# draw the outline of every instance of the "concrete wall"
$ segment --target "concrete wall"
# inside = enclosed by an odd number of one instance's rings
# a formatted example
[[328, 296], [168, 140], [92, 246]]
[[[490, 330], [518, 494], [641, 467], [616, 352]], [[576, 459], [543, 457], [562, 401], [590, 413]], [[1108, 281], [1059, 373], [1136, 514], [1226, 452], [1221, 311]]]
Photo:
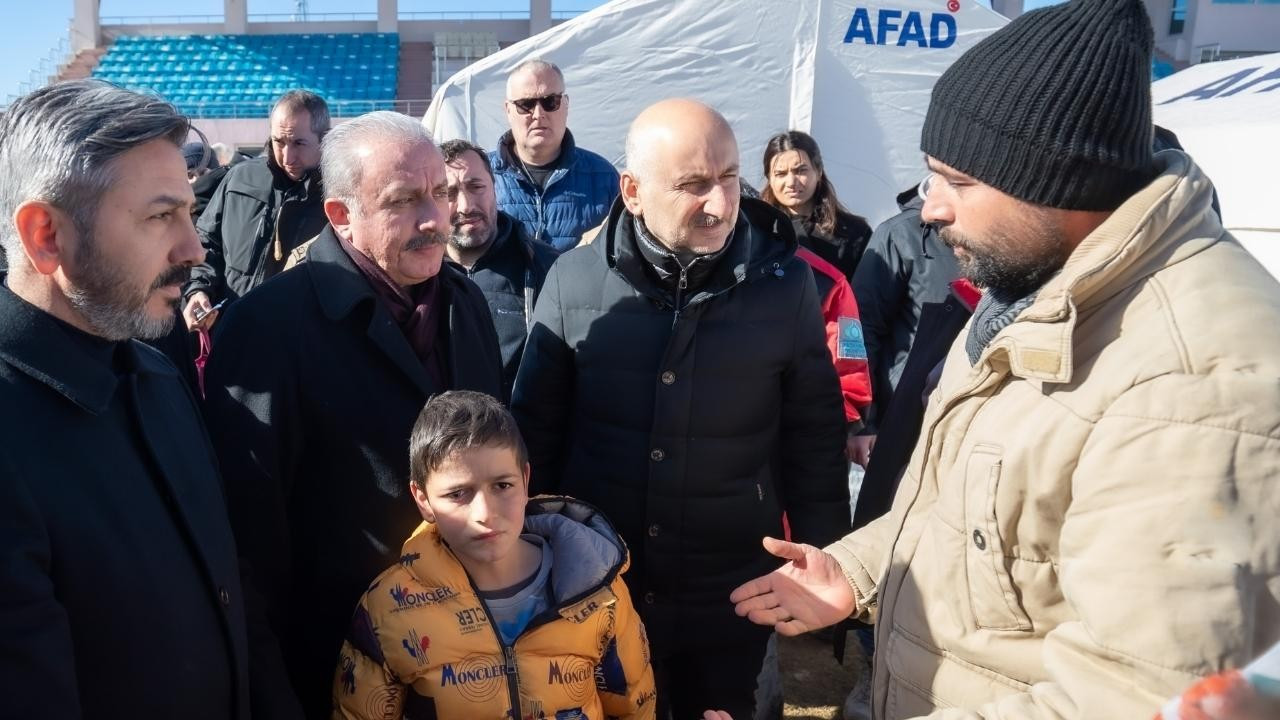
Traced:
[[1198, 61], [1197, 47], [1218, 43], [1223, 51], [1280, 52], [1280, 4], [1228, 4], [1214, 3], [1210, 0], [1191, 0], [1196, 6], [1195, 26], [1187, 26], [1192, 33], [1190, 41], [1191, 62]]
[[1190, 0], [1188, 4], [1188, 18], [1185, 24], [1183, 32], [1171, 35], [1169, 31], [1170, 27], [1174, 0], [1143, 0], [1152, 21], [1156, 49], [1168, 56], [1180, 61], [1186, 61], [1189, 51], [1190, 33], [1191, 25], [1190, 16], [1195, 13], [1195, 0]]
[[269, 124], [266, 118], [260, 119], [194, 119], [193, 124], [204, 133], [210, 144], [220, 142], [233, 147], [262, 147], [266, 143], [269, 133]]
[[[480, 20], [400, 20], [397, 29], [402, 42], [433, 41], [436, 32], [492, 32], [500, 44], [508, 44], [520, 41], [530, 36], [530, 19]], [[372, 19], [368, 21], [260, 22], [247, 24], [247, 34], [293, 34], [368, 33], [378, 32], [378, 23]], [[126, 35], [141, 35], [145, 36], [172, 35], [221, 34], [227, 32], [223, 23], [188, 23], [184, 24], [130, 25], [109, 25], [101, 27], [103, 36], [109, 38]], [[552, 20], [553, 26], [564, 20]]]
[[1182, 62], [1199, 62], [1198, 48], [1205, 45], [1220, 44], [1223, 52], [1240, 51], [1269, 52], [1280, 51], [1280, 4], [1265, 4], [1261, 3], [1239, 4], [1216, 3], [1211, 0], [1188, 0], [1185, 26], [1182, 33], [1171, 35], [1169, 29], [1174, 0], [1144, 0], [1153, 24], [1156, 49]]

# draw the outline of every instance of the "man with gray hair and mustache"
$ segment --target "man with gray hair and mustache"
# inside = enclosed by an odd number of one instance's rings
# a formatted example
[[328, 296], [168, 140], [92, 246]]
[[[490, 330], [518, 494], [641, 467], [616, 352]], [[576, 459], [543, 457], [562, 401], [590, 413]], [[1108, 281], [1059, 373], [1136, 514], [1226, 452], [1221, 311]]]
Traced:
[[795, 254], [798, 243], [788, 218], [763, 202], [741, 197], [738, 146], [728, 122], [713, 109], [692, 100], [665, 100], [642, 111], [630, 128], [620, 194], [594, 243], [561, 255], [543, 283], [511, 402], [529, 450], [534, 491], [566, 493], [597, 505], [613, 521], [633, 555], [627, 583], [649, 633], [658, 693], [658, 717], [697, 718], [709, 707], [724, 708], [740, 719], [752, 717], [754, 691], [770, 632], [737, 617], [723, 594], [773, 562], [759, 541], [763, 527], [780, 532], [785, 511], [794, 537], [836, 538], [849, 528], [843, 407], [811, 271]]
[[206, 416], [227, 484], [228, 506], [251, 590], [263, 595], [271, 631], [277, 638], [288, 673], [308, 718], [329, 717], [333, 666], [354, 607], [370, 579], [395, 562], [402, 541], [421, 520], [407, 492], [409, 434], [420, 410], [433, 394], [464, 388], [501, 396], [500, 354], [494, 326], [483, 293], [460, 271], [444, 262], [450, 220], [445, 164], [429, 133], [415, 120], [393, 112], [374, 112], [337, 125], [322, 140], [322, 175], [326, 178], [324, 208], [329, 221], [299, 266], [271, 279], [235, 304], [220, 323], [207, 373]]
[[0, 587], [0, 672], [5, 717], [74, 718], [249, 718], [247, 632], [237, 559], [215, 463], [194, 399], [169, 360], [137, 340], [161, 337], [174, 325], [183, 284], [204, 255], [188, 210], [194, 201], [180, 147], [189, 132], [188, 120], [164, 102], [90, 79], [53, 84], [10, 104], [0, 121], [0, 236], [9, 268], [0, 274]]

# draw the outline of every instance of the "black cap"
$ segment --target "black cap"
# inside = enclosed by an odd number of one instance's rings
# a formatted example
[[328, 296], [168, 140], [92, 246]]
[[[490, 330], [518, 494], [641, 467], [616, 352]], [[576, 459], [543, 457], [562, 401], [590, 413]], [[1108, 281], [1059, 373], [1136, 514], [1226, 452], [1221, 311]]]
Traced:
[[207, 163], [204, 167], [210, 170], [218, 168], [220, 164], [216, 156], [208, 146], [201, 142], [188, 142], [181, 148], [185, 159], [187, 169], [189, 172], [201, 167], [202, 160], [207, 156]]
[[1142, 0], [1074, 0], [1023, 14], [967, 51], [940, 77], [934, 88], [922, 133], [921, 150], [937, 160], [1017, 198], [1042, 206], [1082, 210], [1112, 210], [1153, 178], [1152, 123], [1150, 76], [1153, 31]]

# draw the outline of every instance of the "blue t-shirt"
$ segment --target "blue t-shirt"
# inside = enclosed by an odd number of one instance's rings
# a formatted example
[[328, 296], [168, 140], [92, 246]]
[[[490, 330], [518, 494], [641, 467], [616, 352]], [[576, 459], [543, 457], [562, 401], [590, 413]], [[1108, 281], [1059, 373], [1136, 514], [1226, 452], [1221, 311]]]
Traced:
[[527, 626], [531, 619], [551, 606], [549, 579], [552, 560], [551, 548], [540, 535], [526, 534], [521, 538], [541, 549], [541, 559], [537, 570], [526, 579], [510, 587], [492, 591], [478, 592], [479, 596], [488, 608], [505, 644], [511, 645]]

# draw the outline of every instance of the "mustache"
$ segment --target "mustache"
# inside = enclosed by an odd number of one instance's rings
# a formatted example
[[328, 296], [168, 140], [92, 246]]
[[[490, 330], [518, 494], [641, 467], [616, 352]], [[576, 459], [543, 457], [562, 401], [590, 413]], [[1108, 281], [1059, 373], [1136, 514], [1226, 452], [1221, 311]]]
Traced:
[[428, 234], [418, 234], [413, 236], [406, 241], [403, 247], [403, 251], [413, 251], [437, 245], [443, 245], [446, 241], [445, 234], [437, 232]]
[[461, 213], [455, 214], [451, 219], [451, 225], [455, 228], [465, 222], [470, 220], [485, 221], [486, 217], [483, 213], [476, 211], [477, 212]]
[[947, 228], [938, 228], [937, 231], [938, 236], [946, 246], [953, 249], [958, 247], [962, 249], [967, 248], [967, 244], [964, 242], [964, 238]]
[[153, 283], [150, 289], [152, 291], [175, 285], [185, 285], [191, 279], [192, 269], [190, 266], [182, 265], [177, 265], [171, 267], [157, 278]]
[[722, 218], [710, 214], [702, 213], [694, 220], [694, 225], [697, 227], [713, 227], [723, 222]]

